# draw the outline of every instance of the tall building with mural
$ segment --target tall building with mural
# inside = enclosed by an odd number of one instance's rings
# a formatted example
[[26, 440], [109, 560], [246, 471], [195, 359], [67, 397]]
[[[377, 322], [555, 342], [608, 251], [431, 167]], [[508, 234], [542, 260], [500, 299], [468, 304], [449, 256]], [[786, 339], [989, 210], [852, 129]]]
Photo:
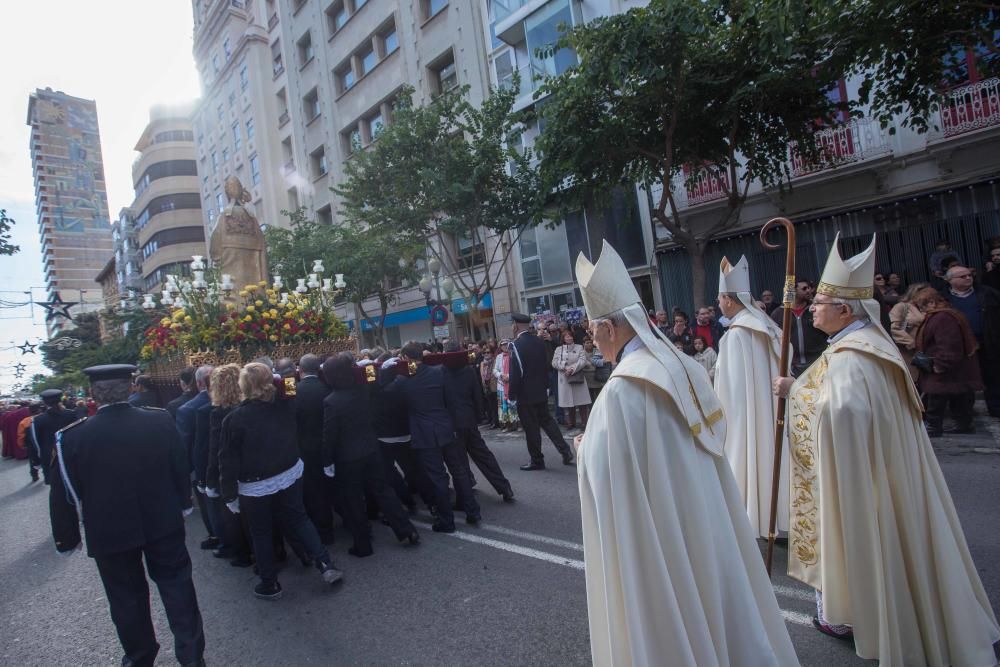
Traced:
[[[68, 312], [73, 315], [100, 310], [103, 305], [102, 289], [96, 278], [113, 252], [113, 246], [95, 101], [80, 98], [47, 88], [37, 90], [29, 96], [27, 123], [31, 128], [30, 144], [35, 186], [37, 215], [48, 301], [57, 295], [65, 302], [78, 302]], [[55, 317], [46, 322], [50, 337], [73, 325], [65, 317]]]

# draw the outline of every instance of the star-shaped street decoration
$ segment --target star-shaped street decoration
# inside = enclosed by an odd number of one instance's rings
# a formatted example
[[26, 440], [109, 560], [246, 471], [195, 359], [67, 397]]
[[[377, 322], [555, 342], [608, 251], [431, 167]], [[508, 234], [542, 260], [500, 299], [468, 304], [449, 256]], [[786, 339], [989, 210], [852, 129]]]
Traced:
[[38, 302], [38, 305], [47, 310], [46, 319], [47, 322], [59, 317], [64, 317], [69, 320], [72, 320], [72, 316], [68, 312], [69, 308], [78, 304], [78, 302], [64, 302], [57, 291], [49, 302]]
[[22, 355], [32, 353], [30, 354], [35, 354], [35, 350], [36, 344], [31, 344], [26, 340], [23, 345], [15, 346], [18, 349], [22, 351]]
[[17, 373], [22, 373], [25, 369], [26, 371], [26, 366], [21, 363], [19, 363], [14, 366], [16, 374]]

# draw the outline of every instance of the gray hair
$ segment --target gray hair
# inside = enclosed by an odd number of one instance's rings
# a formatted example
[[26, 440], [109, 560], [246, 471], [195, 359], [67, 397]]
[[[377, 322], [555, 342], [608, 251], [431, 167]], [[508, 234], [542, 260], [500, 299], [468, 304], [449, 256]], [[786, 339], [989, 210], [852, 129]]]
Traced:
[[945, 274], [945, 279], [948, 280], [952, 279], [954, 271], [963, 270], [969, 271], [969, 268], [961, 264], [957, 263], [948, 268]]
[[273, 371], [274, 367], [274, 363], [270, 357], [266, 356], [262, 356], [254, 359], [251, 363], [259, 363], [263, 364]]
[[207, 388], [210, 376], [214, 368], [212, 365], [202, 365], [195, 371], [195, 381], [199, 389]]
[[117, 379], [99, 380], [91, 383], [91, 392], [95, 402], [101, 405], [123, 402], [127, 401], [131, 387], [131, 380], [127, 378]]
[[609, 322], [616, 328], [621, 328], [625, 327], [632, 329], [631, 325], [628, 321], [627, 317], [623, 309], [620, 309], [599, 318], [592, 318], [591, 322], [596, 323]]
[[864, 307], [863, 301], [859, 299], [842, 299], [841, 302], [849, 307], [852, 315], [864, 320], [871, 319]]

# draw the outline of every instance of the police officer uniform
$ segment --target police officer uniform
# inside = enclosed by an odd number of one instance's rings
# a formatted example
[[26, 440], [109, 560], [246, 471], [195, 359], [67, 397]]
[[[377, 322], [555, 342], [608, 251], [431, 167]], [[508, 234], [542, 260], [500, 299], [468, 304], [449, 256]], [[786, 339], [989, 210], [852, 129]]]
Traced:
[[30, 432], [32, 442], [30, 447], [31, 453], [32, 465], [41, 469], [45, 484], [50, 484], [50, 471], [53, 458], [56, 432], [68, 426], [78, 419], [74, 411], [66, 410], [61, 403], [63, 392], [57, 389], [48, 389], [39, 394], [46, 406], [46, 411], [38, 415], [33, 419]]
[[[88, 555], [95, 560], [107, 595], [111, 616], [125, 652], [124, 665], [153, 665], [158, 649], [150, 613], [149, 590], [142, 559], [159, 590], [174, 638], [176, 659], [183, 665], [201, 665], [205, 642], [191, 571], [191, 563], [185, 543], [184, 516], [191, 508], [188, 459], [169, 414], [163, 409], [133, 406], [124, 402], [102, 405], [94, 416], [83, 419], [58, 432], [50, 497], [50, 515], [56, 547], [60, 553], [70, 553], [81, 547], [79, 520], [83, 519]], [[136, 367], [129, 365], [108, 365], [83, 369], [92, 382], [130, 378]]]

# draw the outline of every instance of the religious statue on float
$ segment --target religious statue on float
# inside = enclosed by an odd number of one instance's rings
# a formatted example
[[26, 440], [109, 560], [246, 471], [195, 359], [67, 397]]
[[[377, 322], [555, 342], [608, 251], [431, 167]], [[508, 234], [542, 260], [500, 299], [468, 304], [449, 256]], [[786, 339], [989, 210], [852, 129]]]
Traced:
[[210, 238], [209, 253], [213, 263], [222, 274], [226, 274], [237, 290], [251, 284], [256, 284], [267, 280], [267, 261], [264, 235], [256, 218], [243, 204], [250, 202], [251, 196], [237, 177], [231, 176], [225, 180], [225, 191], [229, 204], [220, 214], [217, 224]]

